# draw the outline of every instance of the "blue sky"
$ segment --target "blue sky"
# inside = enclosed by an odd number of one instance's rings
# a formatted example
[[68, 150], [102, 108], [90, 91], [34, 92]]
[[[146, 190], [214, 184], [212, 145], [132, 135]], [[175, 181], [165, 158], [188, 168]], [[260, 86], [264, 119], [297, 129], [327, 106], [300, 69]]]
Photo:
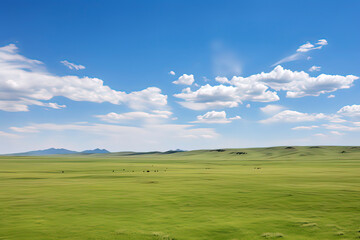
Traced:
[[360, 107], [359, 90], [360, 62], [359, 1], [18, 1], [1, 2], [0, 16], [0, 153], [18, 152], [52, 147], [82, 150], [99, 147], [114, 151], [133, 150], [137, 151], [234, 147], [254, 147], [284, 145], [360, 145]]

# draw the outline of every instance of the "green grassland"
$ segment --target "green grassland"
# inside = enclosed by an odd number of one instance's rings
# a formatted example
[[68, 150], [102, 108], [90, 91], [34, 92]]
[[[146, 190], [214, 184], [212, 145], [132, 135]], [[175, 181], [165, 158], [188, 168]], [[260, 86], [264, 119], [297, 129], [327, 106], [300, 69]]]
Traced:
[[[287, 239], [296, 240], [317, 239], [321, 240], [334, 239], [360, 239], [360, 147], [297, 147], [291, 148], [277, 147], [273, 148], [241, 149], [227, 149], [223, 151], [204, 150], [164, 154], [154, 153], [148, 154], [115, 153], [100, 155], [69, 155], [46, 157], [24, 157], [4, 156], [0, 157], [0, 239], [19, 239], [40, 240], [63, 239], [73, 240], [86, 239], [139, 239], [150, 240], [189, 239], [204, 240], [217, 239], [221, 240], [250, 239]], [[236, 152], [245, 152], [248, 154], [236, 154]]]

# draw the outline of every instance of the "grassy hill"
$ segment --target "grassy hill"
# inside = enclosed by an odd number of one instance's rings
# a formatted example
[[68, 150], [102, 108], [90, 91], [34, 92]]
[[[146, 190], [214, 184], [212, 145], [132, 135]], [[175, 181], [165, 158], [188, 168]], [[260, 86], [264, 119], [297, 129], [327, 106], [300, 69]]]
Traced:
[[146, 154], [126, 153], [118, 153], [83, 155], [40, 156], [0, 156], [0, 239], [131, 239], [194, 239], [198, 240], [223, 239], [289, 239], [293, 240], [316, 239], [360, 239], [360, 147], [321, 147], [287, 147], [236, 149], [200, 150], [167, 154], [156, 152]]

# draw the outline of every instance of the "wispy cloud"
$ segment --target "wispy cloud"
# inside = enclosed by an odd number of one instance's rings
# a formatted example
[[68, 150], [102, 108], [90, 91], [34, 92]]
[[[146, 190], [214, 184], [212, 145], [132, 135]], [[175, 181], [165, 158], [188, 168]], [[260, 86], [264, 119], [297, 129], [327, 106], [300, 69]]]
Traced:
[[275, 66], [283, 63], [288, 62], [294, 61], [306, 57], [306, 53], [317, 49], [321, 49], [323, 46], [328, 45], [328, 43], [326, 39], [320, 39], [319, 41], [314, 44], [308, 42], [300, 46], [296, 51], [297, 52], [293, 54], [280, 60], [272, 65], [273, 66]]
[[85, 69], [85, 66], [81, 65], [78, 65], [70, 62], [66, 60], [64, 60], [60, 62], [67, 67], [72, 70], [80, 70]]
[[213, 70], [215, 75], [224, 76], [230, 76], [237, 75], [241, 74], [242, 70], [242, 64], [240, 60], [235, 51], [232, 50], [224, 46], [225, 45], [221, 42], [217, 41], [212, 43], [212, 58]]
[[319, 66], [315, 66], [315, 65], [309, 68], [309, 70], [310, 72], [319, 71], [321, 70], [321, 67]]
[[266, 114], [269, 114], [270, 115], [278, 113], [285, 109], [285, 107], [280, 105], [275, 105], [269, 104], [271, 105], [268, 105], [264, 107], [260, 108], [260, 110]]

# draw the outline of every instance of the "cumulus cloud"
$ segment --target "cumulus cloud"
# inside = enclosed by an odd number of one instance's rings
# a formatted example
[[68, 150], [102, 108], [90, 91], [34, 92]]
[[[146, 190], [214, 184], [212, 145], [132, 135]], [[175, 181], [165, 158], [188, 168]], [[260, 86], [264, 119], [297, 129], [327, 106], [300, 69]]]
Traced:
[[327, 97], [328, 98], [335, 98], [335, 95], [332, 95], [332, 94]]
[[174, 76], [175, 74], [175, 72], [174, 71], [170, 71], [169, 74]]
[[216, 81], [222, 84], [230, 84], [230, 80], [229, 82], [228, 78], [224, 77], [219, 77], [219, 76], [215, 78], [215, 82]]
[[285, 107], [280, 105], [275, 105], [269, 104], [271, 105], [268, 105], [264, 107], [260, 108], [260, 110], [266, 114], [273, 115], [271, 114], [275, 114], [285, 109]]
[[336, 113], [346, 116], [353, 117], [360, 117], [360, 105], [348, 105], [343, 107]]
[[[284, 58], [272, 65], [273, 66], [275, 66], [283, 63], [288, 62], [294, 61], [305, 57], [305, 53], [307, 53], [313, 50], [320, 49], [324, 46], [328, 44], [327, 40], [325, 39], [320, 39], [319, 41], [314, 44], [310, 44], [312, 43], [308, 42], [300, 46], [296, 51], [296, 53]], [[307, 57], [308, 60], [312, 58]]]
[[[217, 77], [215, 81], [228, 84], [231, 86], [220, 85], [212, 86], [208, 84], [202, 86], [197, 90], [192, 92], [190, 88], [183, 89], [182, 93], [173, 95], [185, 101], [179, 103], [183, 106], [195, 110], [199, 110], [215, 108], [223, 108], [236, 107], [244, 101], [263, 102], [272, 102], [280, 99], [275, 91], [286, 91], [287, 98], [297, 98], [307, 96], [318, 96], [326, 93], [333, 92], [337, 90], [350, 88], [358, 77], [351, 75], [344, 76], [336, 75], [330, 75], [322, 74], [316, 77], [311, 77], [308, 73], [288, 70], [279, 65], [270, 72], [255, 74], [248, 77], [243, 77], [235, 76], [230, 80], [224, 77]], [[270, 89], [276, 90], [271, 91]]]
[[208, 124], [216, 123], [220, 124], [229, 123], [233, 121], [234, 120], [238, 120], [242, 118], [240, 116], [236, 116], [231, 118], [227, 118], [226, 113], [225, 111], [215, 112], [217, 111], [210, 111], [212, 112], [208, 112], [203, 115], [201, 115], [197, 116], [197, 120], [192, 122], [195, 123], [210, 123]]
[[326, 115], [322, 113], [315, 114], [303, 113], [295, 111], [289, 110], [285, 110], [267, 119], [259, 121], [261, 122], [259, 123], [270, 123], [287, 122], [289, 123], [300, 122], [314, 121], [326, 119], [330, 118]]
[[201, 110], [215, 108], [229, 108], [236, 107], [244, 101], [265, 102], [277, 101], [279, 98], [276, 93], [277, 92], [268, 91], [268, 87], [264, 84], [246, 79], [243, 81], [238, 83], [234, 86], [223, 86], [225, 85], [212, 86], [208, 84], [202, 86], [197, 90], [192, 92], [190, 88], [183, 89], [182, 93], [173, 95], [184, 100], [184, 102], [180, 102], [181, 105], [187, 108], [195, 110]]
[[28, 105], [34, 105], [48, 107], [58, 109], [66, 106], [47, 102], [54, 97], [61, 96], [76, 101], [86, 101], [99, 103], [106, 102], [114, 104], [126, 104], [133, 109], [158, 108], [164, 107], [167, 103], [167, 96], [162, 94], [160, 89], [155, 87], [150, 87], [141, 91], [127, 93], [114, 90], [104, 84], [102, 80], [97, 78], [70, 76], [56, 76], [46, 71], [42, 62], [26, 58], [18, 53], [18, 48], [13, 44], [0, 48], [0, 110], [7, 111], [28, 111]]
[[178, 78], [178, 80], [172, 82], [175, 84], [191, 85], [193, 84], [194, 80], [194, 76], [193, 74], [187, 75], [188, 74], [184, 74]]
[[315, 66], [315, 65], [309, 68], [309, 70], [310, 72], [319, 71], [321, 70], [321, 67], [319, 66]]
[[155, 110], [150, 113], [146, 112], [134, 112], [120, 113], [116, 113], [112, 112], [105, 115], [97, 115], [95, 116], [104, 121], [112, 123], [119, 123], [129, 121], [134, 121], [138, 120], [145, 121], [149, 121], [163, 119], [169, 119], [172, 114], [172, 112], [168, 111]]
[[72, 70], [80, 70], [85, 69], [85, 66], [81, 65], [78, 65], [70, 62], [66, 60], [64, 60], [60, 62], [67, 67]]
[[[351, 87], [354, 81], [358, 79], [358, 77], [353, 75], [342, 76], [340, 75], [330, 75], [322, 74], [316, 77], [310, 77], [309, 74], [303, 71], [293, 71], [285, 69], [280, 65], [276, 67], [271, 72], [267, 73], [262, 72], [262, 73], [251, 76], [247, 78], [256, 81], [261, 82], [265, 84], [273, 89], [277, 91], [281, 90], [286, 91], [286, 96], [290, 98], [297, 98], [307, 96], [318, 96], [325, 93], [333, 92], [340, 89], [346, 89]], [[240, 82], [241, 82], [243, 78], [239, 78]]]

